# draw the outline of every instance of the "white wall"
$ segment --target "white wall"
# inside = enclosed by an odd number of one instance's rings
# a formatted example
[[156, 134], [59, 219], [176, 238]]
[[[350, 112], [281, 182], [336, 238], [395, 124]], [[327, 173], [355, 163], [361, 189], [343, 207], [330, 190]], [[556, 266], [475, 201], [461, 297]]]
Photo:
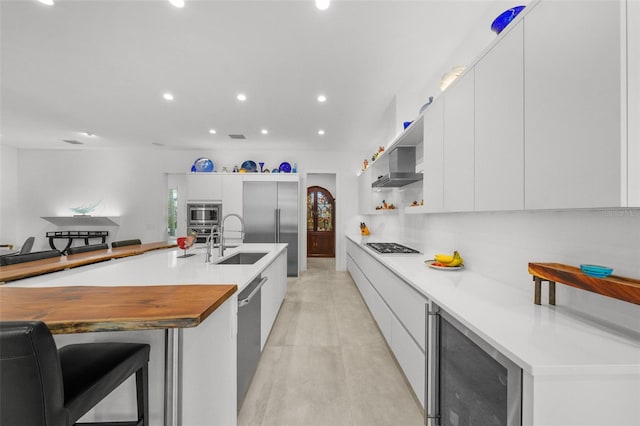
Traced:
[[19, 214], [19, 210], [15, 208], [18, 202], [18, 174], [17, 149], [0, 144], [0, 244], [4, 244], [21, 245], [26, 237], [22, 238], [14, 225]]
[[336, 180], [334, 174], [330, 174], [309, 173], [307, 176], [306, 187], [317, 186], [323, 187], [329, 191], [334, 198], [336, 197]]
[[[33, 250], [44, 250], [49, 248], [45, 232], [57, 230], [87, 230], [95, 228], [57, 227], [42, 219], [41, 216], [69, 216], [73, 214], [68, 208], [100, 201], [92, 216], [120, 216], [120, 225], [94, 229], [110, 231], [109, 241], [139, 237], [144, 242], [166, 240], [167, 192], [167, 173], [188, 173], [195, 159], [203, 156], [211, 158], [219, 169], [225, 165], [230, 168], [247, 160], [264, 161], [269, 168], [277, 167], [283, 161], [297, 163], [299, 171], [311, 170], [335, 173], [337, 197], [348, 199], [341, 191], [355, 199], [355, 170], [358, 166], [359, 155], [350, 153], [335, 154], [323, 151], [302, 151], [297, 153], [272, 151], [260, 153], [239, 150], [222, 152], [178, 151], [157, 149], [143, 150], [9, 150], [9, 155], [2, 155], [3, 167], [0, 174], [2, 182], [18, 182], [10, 185], [17, 195], [12, 203], [11, 191], [2, 191], [2, 216], [0, 220], [0, 230], [11, 230], [12, 241], [23, 241], [29, 234], [37, 237]], [[343, 222], [356, 215], [357, 206], [345, 203], [336, 224], [338, 242], [337, 268], [346, 269]], [[63, 249], [61, 241], [58, 246]]]

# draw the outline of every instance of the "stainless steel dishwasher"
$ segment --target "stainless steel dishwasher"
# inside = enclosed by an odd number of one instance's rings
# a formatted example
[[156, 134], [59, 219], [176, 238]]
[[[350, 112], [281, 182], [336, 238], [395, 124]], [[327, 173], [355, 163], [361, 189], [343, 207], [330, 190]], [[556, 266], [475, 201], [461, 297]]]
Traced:
[[261, 288], [269, 278], [258, 276], [238, 295], [238, 323], [237, 346], [237, 406], [239, 410], [250, 384], [257, 367], [258, 362], [261, 354], [260, 344], [261, 322]]

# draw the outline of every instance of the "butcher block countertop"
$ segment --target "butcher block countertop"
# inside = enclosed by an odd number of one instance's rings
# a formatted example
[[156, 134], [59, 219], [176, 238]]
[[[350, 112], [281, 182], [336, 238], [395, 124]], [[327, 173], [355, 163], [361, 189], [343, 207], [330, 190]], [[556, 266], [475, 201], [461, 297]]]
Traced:
[[176, 243], [164, 242], [155, 242], [142, 244], [88, 252], [39, 260], [0, 267], [0, 284], [7, 282], [77, 267], [119, 258], [138, 255], [156, 250], [177, 247]]
[[97, 287], [91, 286], [45, 287], [35, 287], [29, 288], [5, 286], [0, 288], [0, 321], [19, 320], [37, 320], [44, 321], [53, 334], [156, 329], [196, 327], [202, 322], [217, 308], [236, 292], [237, 286], [233, 284], [201, 285], [183, 285]]

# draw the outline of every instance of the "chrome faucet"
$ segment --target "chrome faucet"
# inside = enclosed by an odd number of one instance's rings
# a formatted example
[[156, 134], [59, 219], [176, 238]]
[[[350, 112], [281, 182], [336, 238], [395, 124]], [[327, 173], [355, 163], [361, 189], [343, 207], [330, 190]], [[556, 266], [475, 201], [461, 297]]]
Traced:
[[217, 225], [213, 225], [210, 230], [210, 232], [206, 240], [206, 249], [205, 262], [208, 263], [211, 261], [211, 253], [213, 246], [213, 241], [216, 236], [220, 238], [221, 234], [221, 230], [219, 229]]
[[224, 228], [224, 224], [227, 218], [231, 216], [235, 217], [239, 219], [241, 225], [240, 236], [242, 243], [244, 239], [244, 227], [245, 227], [243, 219], [241, 216], [235, 213], [231, 213], [226, 215], [225, 215], [221, 222], [220, 228], [219, 254], [221, 258], [224, 254], [225, 245]]

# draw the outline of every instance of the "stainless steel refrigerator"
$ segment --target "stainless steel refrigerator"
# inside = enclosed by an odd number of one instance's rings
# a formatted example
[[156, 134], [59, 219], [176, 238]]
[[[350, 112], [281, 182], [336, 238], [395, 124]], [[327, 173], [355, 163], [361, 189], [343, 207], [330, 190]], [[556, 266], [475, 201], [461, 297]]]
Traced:
[[243, 189], [243, 216], [245, 224], [245, 236], [244, 241], [248, 243], [287, 243], [287, 276], [298, 276], [298, 188], [298, 182], [250, 182], [244, 182]]

